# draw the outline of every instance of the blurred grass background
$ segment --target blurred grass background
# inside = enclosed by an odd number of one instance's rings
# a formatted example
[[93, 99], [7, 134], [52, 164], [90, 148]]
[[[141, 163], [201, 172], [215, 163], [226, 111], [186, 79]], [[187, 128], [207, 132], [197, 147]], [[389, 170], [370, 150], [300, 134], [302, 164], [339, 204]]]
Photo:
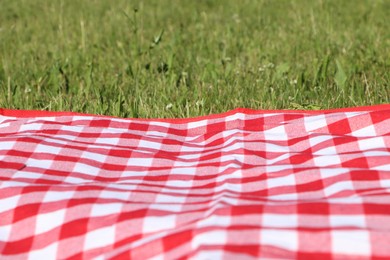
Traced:
[[294, 1], [276, 0], [151, 0], [145, 1], [111, 0], [0, 0], [0, 107], [7, 108], [81, 112], [128, 117], [162, 118], [173, 117], [187, 117], [222, 112], [239, 107], [259, 109], [321, 109], [390, 103], [390, 0], [298, 0]]

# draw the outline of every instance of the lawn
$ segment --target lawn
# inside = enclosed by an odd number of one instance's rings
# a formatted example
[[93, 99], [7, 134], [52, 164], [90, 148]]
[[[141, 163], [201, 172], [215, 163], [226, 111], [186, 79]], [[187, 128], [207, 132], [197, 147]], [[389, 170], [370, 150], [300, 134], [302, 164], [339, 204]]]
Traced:
[[198, 0], [150, 0], [146, 1], [112, 0], [1, 0], [0, 15], [0, 107], [6, 108], [80, 112], [128, 117], [158, 118], [177, 117], [188, 117], [222, 112], [239, 107], [259, 109], [321, 109], [390, 103], [390, 0], [346, 0], [342, 1], [310, 0], [291, 1], [277, 0]]

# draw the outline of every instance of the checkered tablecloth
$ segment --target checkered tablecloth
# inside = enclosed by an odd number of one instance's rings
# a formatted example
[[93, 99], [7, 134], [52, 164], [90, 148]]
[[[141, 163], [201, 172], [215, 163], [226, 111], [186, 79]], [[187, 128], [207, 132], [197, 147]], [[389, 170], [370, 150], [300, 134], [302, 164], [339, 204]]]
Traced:
[[208, 259], [307, 258], [311, 259], [328, 258], [342, 259], [353, 258], [390, 258], [390, 105], [323, 111], [259, 111], [239, 109], [222, 114], [190, 119], [157, 120], [125, 119], [92, 115], [30, 111], [0, 110], [0, 259], [91, 259], [174, 259], [181, 258]]

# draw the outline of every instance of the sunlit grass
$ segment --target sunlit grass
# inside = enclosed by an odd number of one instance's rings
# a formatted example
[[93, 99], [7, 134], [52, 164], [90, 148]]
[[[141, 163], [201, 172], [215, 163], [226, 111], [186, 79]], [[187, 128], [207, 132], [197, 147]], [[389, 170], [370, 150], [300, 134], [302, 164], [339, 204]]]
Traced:
[[388, 21], [390, 6], [390, 1], [381, 0], [334, 1], [317, 0], [293, 1], [222, 0], [218, 1], [166, 0], [141, 1], [77, 0], [57, 1], [35, 0], [2, 0], [0, 12], [0, 108], [62, 110], [130, 117], [186, 117], [221, 112], [239, 107], [262, 109], [314, 109], [379, 104], [390, 102], [389, 72], [390, 68], [390, 29]]

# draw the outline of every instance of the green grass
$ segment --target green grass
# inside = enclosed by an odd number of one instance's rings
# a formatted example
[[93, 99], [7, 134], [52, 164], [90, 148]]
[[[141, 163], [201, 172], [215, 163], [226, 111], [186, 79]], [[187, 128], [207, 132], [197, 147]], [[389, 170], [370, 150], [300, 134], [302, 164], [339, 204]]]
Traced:
[[151, 0], [145, 1], [115, 0], [1, 0], [0, 17], [0, 107], [22, 109], [62, 110], [130, 117], [187, 117], [221, 112], [240, 107], [259, 109], [320, 109], [390, 103], [390, 29], [389, 24], [390, 0], [378, 0], [305, 0], [295, 1], [273, 0], [214, 0]]

